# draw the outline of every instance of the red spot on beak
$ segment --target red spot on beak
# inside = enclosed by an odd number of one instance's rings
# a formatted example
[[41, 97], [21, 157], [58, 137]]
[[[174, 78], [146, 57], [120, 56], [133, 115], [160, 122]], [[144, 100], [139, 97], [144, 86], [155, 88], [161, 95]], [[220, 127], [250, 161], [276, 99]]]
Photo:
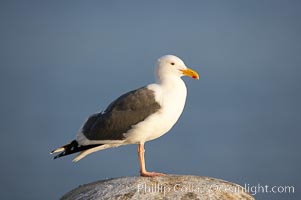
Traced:
[[198, 77], [194, 75], [193, 74], [192, 78], [195, 79]]

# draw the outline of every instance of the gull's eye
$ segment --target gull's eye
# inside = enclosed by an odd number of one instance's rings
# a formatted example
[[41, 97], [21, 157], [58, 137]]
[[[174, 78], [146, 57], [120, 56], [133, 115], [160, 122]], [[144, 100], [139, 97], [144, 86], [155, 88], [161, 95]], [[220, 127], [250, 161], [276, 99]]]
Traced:
[[171, 62], [171, 65], [175, 65], [175, 63], [173, 62]]

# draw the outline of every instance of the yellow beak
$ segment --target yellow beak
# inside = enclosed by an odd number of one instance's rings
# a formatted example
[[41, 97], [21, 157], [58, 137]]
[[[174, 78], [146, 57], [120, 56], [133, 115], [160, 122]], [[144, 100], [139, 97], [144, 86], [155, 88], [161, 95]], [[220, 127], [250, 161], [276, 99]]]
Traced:
[[186, 70], [179, 70], [184, 74], [182, 75], [188, 76], [194, 79], [199, 79], [199, 76], [197, 72], [191, 69], [187, 68]]

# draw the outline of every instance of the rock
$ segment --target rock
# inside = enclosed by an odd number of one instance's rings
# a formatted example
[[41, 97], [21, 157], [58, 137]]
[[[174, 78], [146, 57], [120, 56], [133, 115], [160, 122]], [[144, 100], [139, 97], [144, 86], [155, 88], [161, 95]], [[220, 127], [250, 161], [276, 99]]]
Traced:
[[127, 177], [104, 180], [80, 186], [74, 189], [63, 196], [60, 200], [80, 200], [117, 199], [122, 200], [133, 199], [176, 199], [187, 200], [191, 199], [206, 200], [254, 200], [254, 197], [247, 193], [244, 188], [236, 184], [221, 180], [207, 177], [182, 175], [168, 175], [166, 176], [149, 178], [147, 177]]

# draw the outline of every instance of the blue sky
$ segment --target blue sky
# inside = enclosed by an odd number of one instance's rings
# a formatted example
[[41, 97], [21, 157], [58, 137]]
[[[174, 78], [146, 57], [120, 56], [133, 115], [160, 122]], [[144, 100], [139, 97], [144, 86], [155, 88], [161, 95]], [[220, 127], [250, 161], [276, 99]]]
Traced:
[[[188, 96], [184, 112], [179, 121], [169, 133], [158, 139], [146, 144], [146, 165], [151, 170], [174, 174], [186, 174], [215, 177], [242, 184], [294, 185], [297, 189], [301, 187], [299, 170], [301, 163], [300, 153], [301, 109], [301, 82], [300, 1], [270, 1], [266, 0], [240, 1], [223, 1], [123, 1], [0, 1], [0, 48], [1, 126], [2, 140], [1, 181], [2, 189], [1, 194], [4, 199], [40, 199], [46, 196], [50, 199], [57, 199], [65, 193], [78, 185], [107, 178], [138, 175], [138, 163], [135, 145], [106, 150], [90, 156], [75, 165], [71, 157], [53, 161], [48, 151], [73, 139], [85, 119], [91, 114], [101, 110], [122, 93], [153, 82], [153, 70], [156, 59], [166, 54], [175, 54], [184, 60], [186, 65], [198, 71], [200, 76], [200, 81], [184, 78], [188, 89]], [[300, 199], [300, 194], [259, 194], [255, 199]]]

